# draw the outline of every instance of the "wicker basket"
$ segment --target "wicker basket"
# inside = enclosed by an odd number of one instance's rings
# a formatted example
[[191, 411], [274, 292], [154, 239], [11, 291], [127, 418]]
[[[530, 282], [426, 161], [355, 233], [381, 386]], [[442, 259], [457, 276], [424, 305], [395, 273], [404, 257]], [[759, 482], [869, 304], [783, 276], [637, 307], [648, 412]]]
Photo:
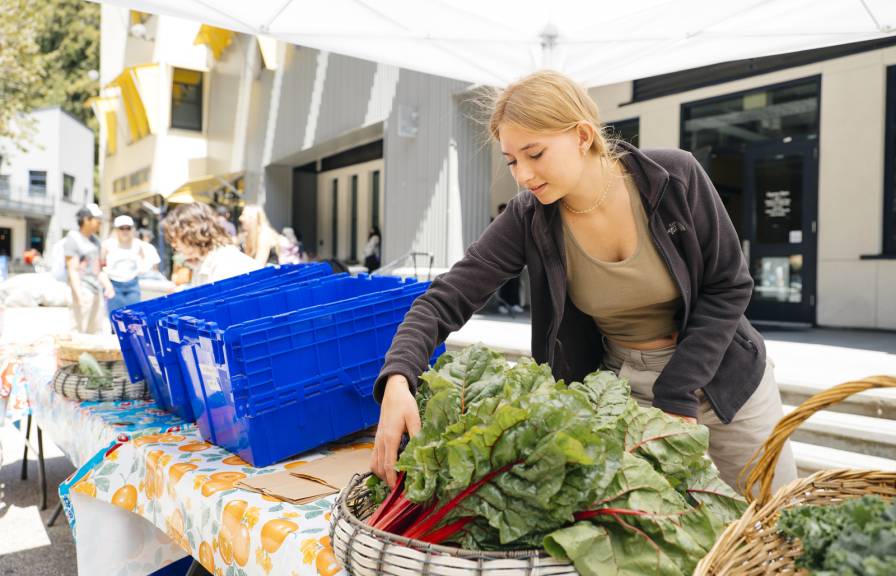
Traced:
[[879, 495], [886, 498], [896, 497], [896, 472], [887, 472], [864, 470], [825, 470], [795, 481], [781, 488], [771, 498], [771, 485], [776, 464], [782, 448], [793, 431], [811, 415], [856, 393], [873, 388], [896, 387], [896, 376], [875, 376], [838, 385], [809, 399], [781, 420], [751, 463], [758, 460], [757, 464], [746, 480], [746, 493], [749, 500], [755, 486], [759, 484], [758, 496], [752, 501], [740, 520], [728, 526], [707, 556], [698, 565], [694, 576], [763, 576], [771, 574], [806, 574], [794, 566], [794, 561], [803, 552], [799, 540], [789, 540], [775, 528], [781, 509], [802, 505], [826, 505], [865, 495]]
[[135, 383], [131, 382], [126, 368], [121, 361], [99, 361], [100, 366], [110, 374], [109, 383], [101, 387], [90, 387], [90, 377], [81, 373], [78, 364], [67, 364], [57, 370], [53, 379], [53, 387], [56, 392], [70, 399], [78, 401], [109, 401], [147, 399], [151, 398], [149, 390], [144, 380]]
[[542, 550], [524, 550], [501, 552], [476, 551], [431, 544], [398, 536], [370, 527], [365, 521], [375, 510], [365, 482], [369, 475], [356, 475], [341, 494], [334, 508], [330, 535], [336, 557], [349, 574], [356, 576], [377, 576], [381, 575], [400, 576], [471, 576], [478, 575], [501, 576], [523, 576], [576, 575], [576, 571], [571, 564], [553, 559]]
[[55, 341], [56, 347], [57, 361], [60, 366], [72, 362], [78, 362], [80, 355], [85, 352], [90, 353], [98, 362], [109, 362], [122, 360], [122, 356], [119, 343], [116, 337], [112, 335], [100, 335], [77, 333], [72, 333], [57, 337]]

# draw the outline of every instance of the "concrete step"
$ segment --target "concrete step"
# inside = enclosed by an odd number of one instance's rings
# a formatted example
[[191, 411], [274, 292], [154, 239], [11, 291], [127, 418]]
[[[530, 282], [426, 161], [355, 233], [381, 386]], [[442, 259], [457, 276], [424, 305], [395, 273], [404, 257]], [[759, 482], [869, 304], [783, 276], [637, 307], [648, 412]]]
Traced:
[[[851, 396], [831, 406], [825, 410], [864, 416], [896, 420], [896, 389], [874, 389]], [[783, 403], [791, 405], [799, 405], [814, 395], [829, 389], [830, 386], [801, 382], [778, 380]]]
[[[896, 459], [896, 420], [885, 419], [830, 411], [820, 411], [811, 416], [790, 437], [796, 441], [839, 450], [890, 459]], [[795, 407], [784, 405], [784, 414], [790, 413]]]
[[[886, 341], [893, 340], [892, 350], [882, 341], [878, 343], [878, 347], [889, 351], [859, 348], [861, 341], [856, 341], [855, 347], [850, 347], [851, 340], [847, 339], [839, 346], [824, 344], [823, 331], [811, 342], [798, 342], [779, 340], [771, 335], [765, 339], [768, 356], [775, 366], [775, 375], [780, 387], [783, 401], [787, 404], [798, 405], [810, 397], [841, 383], [879, 374], [896, 375], [896, 337], [887, 337]], [[896, 389], [874, 389], [853, 396], [831, 406], [827, 410], [881, 418], [896, 419]]]
[[791, 443], [798, 470], [800, 476], [807, 476], [820, 470], [844, 468], [849, 469], [863, 469], [896, 472], [896, 460], [851, 452], [802, 442], [792, 441]]

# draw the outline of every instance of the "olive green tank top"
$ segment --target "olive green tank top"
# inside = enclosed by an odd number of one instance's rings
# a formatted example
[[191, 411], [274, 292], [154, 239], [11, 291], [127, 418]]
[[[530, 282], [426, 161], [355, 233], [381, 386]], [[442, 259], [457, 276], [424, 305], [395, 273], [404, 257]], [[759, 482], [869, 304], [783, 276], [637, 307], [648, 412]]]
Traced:
[[617, 262], [603, 261], [589, 256], [580, 245], [565, 222], [564, 229], [568, 290], [571, 301], [581, 310], [592, 317], [603, 334], [616, 341], [633, 343], [644, 342], [669, 336], [677, 330], [675, 315], [681, 303], [680, 292], [650, 236], [646, 213], [636, 186], [630, 176], [626, 176], [625, 183], [637, 228], [638, 246], [630, 258]]

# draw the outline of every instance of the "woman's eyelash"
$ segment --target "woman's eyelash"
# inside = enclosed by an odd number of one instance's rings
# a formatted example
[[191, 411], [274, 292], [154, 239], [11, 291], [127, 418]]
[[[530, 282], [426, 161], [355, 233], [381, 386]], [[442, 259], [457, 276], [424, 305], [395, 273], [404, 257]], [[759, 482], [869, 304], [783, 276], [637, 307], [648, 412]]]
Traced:
[[[544, 151], [542, 149], [542, 151], [536, 154], [530, 156], [531, 159], [538, 159], [543, 155]], [[511, 166], [516, 164], [516, 160], [511, 160], [513, 161], [507, 162], [507, 166]]]

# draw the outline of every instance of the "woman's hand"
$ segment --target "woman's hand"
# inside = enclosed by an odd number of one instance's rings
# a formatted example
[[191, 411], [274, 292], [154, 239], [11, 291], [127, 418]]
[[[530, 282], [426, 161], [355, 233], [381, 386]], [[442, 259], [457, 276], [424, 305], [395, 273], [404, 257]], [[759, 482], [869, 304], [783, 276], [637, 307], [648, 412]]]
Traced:
[[416, 401], [409, 388], [409, 384], [404, 376], [395, 374], [388, 377], [382, 401], [380, 419], [375, 438], [375, 444], [370, 466], [372, 471], [378, 476], [386, 481], [390, 488], [395, 486], [397, 479], [395, 468], [398, 451], [402, 436], [405, 431], [412, 437], [418, 433], [421, 427], [421, 422]]

